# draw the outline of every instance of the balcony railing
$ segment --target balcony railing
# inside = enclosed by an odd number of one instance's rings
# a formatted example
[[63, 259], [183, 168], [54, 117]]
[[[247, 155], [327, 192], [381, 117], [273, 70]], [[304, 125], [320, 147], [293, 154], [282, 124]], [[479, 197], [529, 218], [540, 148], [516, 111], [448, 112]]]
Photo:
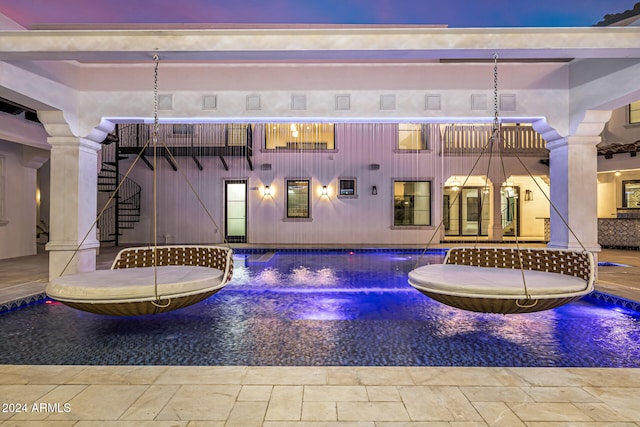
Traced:
[[[442, 135], [442, 142], [441, 155], [457, 156], [480, 153], [489, 144], [492, 134], [492, 125], [460, 125], [455, 124], [445, 126]], [[529, 126], [502, 126], [499, 131], [500, 150], [504, 155], [536, 156], [549, 154], [546, 148], [546, 142], [539, 133]]]

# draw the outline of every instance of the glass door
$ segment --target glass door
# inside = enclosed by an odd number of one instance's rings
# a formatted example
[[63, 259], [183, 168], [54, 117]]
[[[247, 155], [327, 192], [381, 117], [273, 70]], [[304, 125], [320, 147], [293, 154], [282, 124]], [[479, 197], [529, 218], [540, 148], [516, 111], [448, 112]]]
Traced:
[[501, 206], [502, 222], [503, 236], [520, 236], [520, 229], [519, 225], [520, 223], [519, 198], [519, 187], [515, 186], [503, 186], [501, 192]]
[[483, 187], [466, 187], [453, 189], [453, 188], [445, 188], [443, 200], [443, 213], [445, 221], [445, 236], [485, 236], [487, 233], [490, 215], [489, 202], [490, 199], [487, 194], [483, 196]]
[[246, 180], [225, 181], [225, 219], [226, 241], [236, 243], [245, 243], [247, 240], [246, 229], [247, 231], [247, 184]]

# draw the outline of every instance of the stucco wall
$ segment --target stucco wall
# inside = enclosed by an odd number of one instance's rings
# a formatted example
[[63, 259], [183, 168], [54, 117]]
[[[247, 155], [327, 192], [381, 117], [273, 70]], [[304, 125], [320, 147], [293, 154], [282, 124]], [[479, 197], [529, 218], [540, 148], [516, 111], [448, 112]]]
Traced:
[[5, 175], [4, 191], [5, 203], [5, 215], [3, 219], [7, 222], [5, 226], [0, 226], [0, 259], [11, 258], [35, 254], [36, 250], [36, 169], [23, 166], [23, 146], [0, 140], [0, 156], [4, 157]]
[[[394, 149], [397, 138], [397, 124], [336, 124], [336, 150], [325, 152], [298, 152], [260, 149], [261, 131], [259, 127], [254, 132], [253, 172], [244, 158], [225, 158], [230, 170], [226, 172], [218, 158], [199, 157], [204, 170], [200, 172], [190, 157], [177, 158], [180, 167], [217, 223], [222, 229], [224, 214], [224, 179], [248, 179], [248, 241], [253, 244], [412, 245], [423, 247], [433, 234], [442, 217], [442, 188], [449, 173], [469, 173], [475, 158], [449, 158], [440, 156], [438, 149], [419, 153], [413, 152], [401, 153]], [[165, 159], [159, 158], [157, 170], [158, 190], [157, 194], [158, 238], [160, 243], [201, 243], [221, 241], [221, 234], [213, 231], [213, 226], [180, 172], [172, 171]], [[432, 180], [432, 227], [393, 227], [393, 184], [394, 180]], [[150, 243], [153, 204], [152, 189], [153, 172], [141, 162], [134, 167], [130, 177], [143, 187], [142, 220], [134, 230], [127, 230], [121, 241], [125, 243]], [[285, 219], [285, 182], [287, 178], [311, 179], [311, 221], [289, 221]], [[548, 202], [528, 177], [517, 176], [515, 183], [533, 191], [534, 201], [521, 202], [523, 235], [544, 237], [543, 221], [535, 218], [548, 215]], [[357, 178], [357, 198], [336, 198], [338, 178]], [[530, 169], [535, 170], [539, 165], [538, 158], [523, 158]], [[514, 171], [517, 161], [505, 158], [505, 168]], [[262, 197], [264, 185], [269, 185], [273, 195]], [[329, 196], [320, 196], [320, 189], [327, 185]], [[380, 165], [379, 169], [370, 169], [371, 163]], [[377, 187], [377, 195], [372, 194], [372, 186]], [[128, 161], [121, 166], [124, 171], [128, 166]], [[544, 189], [549, 187], [538, 179]]]

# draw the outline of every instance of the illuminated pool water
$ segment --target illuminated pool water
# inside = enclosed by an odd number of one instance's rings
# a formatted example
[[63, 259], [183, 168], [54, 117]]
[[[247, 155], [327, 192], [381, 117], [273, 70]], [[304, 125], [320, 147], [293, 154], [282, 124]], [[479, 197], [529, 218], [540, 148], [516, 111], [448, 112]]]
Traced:
[[[405, 252], [309, 252], [281, 251], [271, 257], [260, 254], [236, 254], [234, 280], [219, 293], [199, 304], [162, 315], [131, 318], [106, 317], [77, 311], [56, 303], [36, 304], [0, 315], [0, 364], [244, 365], [317, 366], [324, 365], [433, 366], [640, 367], [640, 313], [587, 299], [550, 311], [508, 316], [464, 312], [432, 301], [408, 285], [407, 276], [421, 254]], [[442, 253], [433, 253], [433, 262], [441, 262]]]

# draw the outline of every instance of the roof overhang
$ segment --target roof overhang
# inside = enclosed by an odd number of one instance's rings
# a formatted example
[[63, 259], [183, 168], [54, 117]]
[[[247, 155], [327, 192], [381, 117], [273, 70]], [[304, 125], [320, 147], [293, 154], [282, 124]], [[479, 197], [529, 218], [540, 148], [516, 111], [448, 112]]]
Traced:
[[491, 59], [496, 52], [501, 60], [563, 60], [571, 58], [619, 58], [640, 57], [640, 27], [532, 28], [498, 28], [464, 29], [421, 27], [335, 27], [289, 28], [280, 26], [273, 28], [227, 28], [203, 29], [37, 30], [0, 32], [0, 61], [49, 60], [53, 61], [70, 60], [82, 62], [147, 62], [156, 53], [165, 61], [189, 62], [194, 61], [250, 62], [361, 61], [387, 62]]

